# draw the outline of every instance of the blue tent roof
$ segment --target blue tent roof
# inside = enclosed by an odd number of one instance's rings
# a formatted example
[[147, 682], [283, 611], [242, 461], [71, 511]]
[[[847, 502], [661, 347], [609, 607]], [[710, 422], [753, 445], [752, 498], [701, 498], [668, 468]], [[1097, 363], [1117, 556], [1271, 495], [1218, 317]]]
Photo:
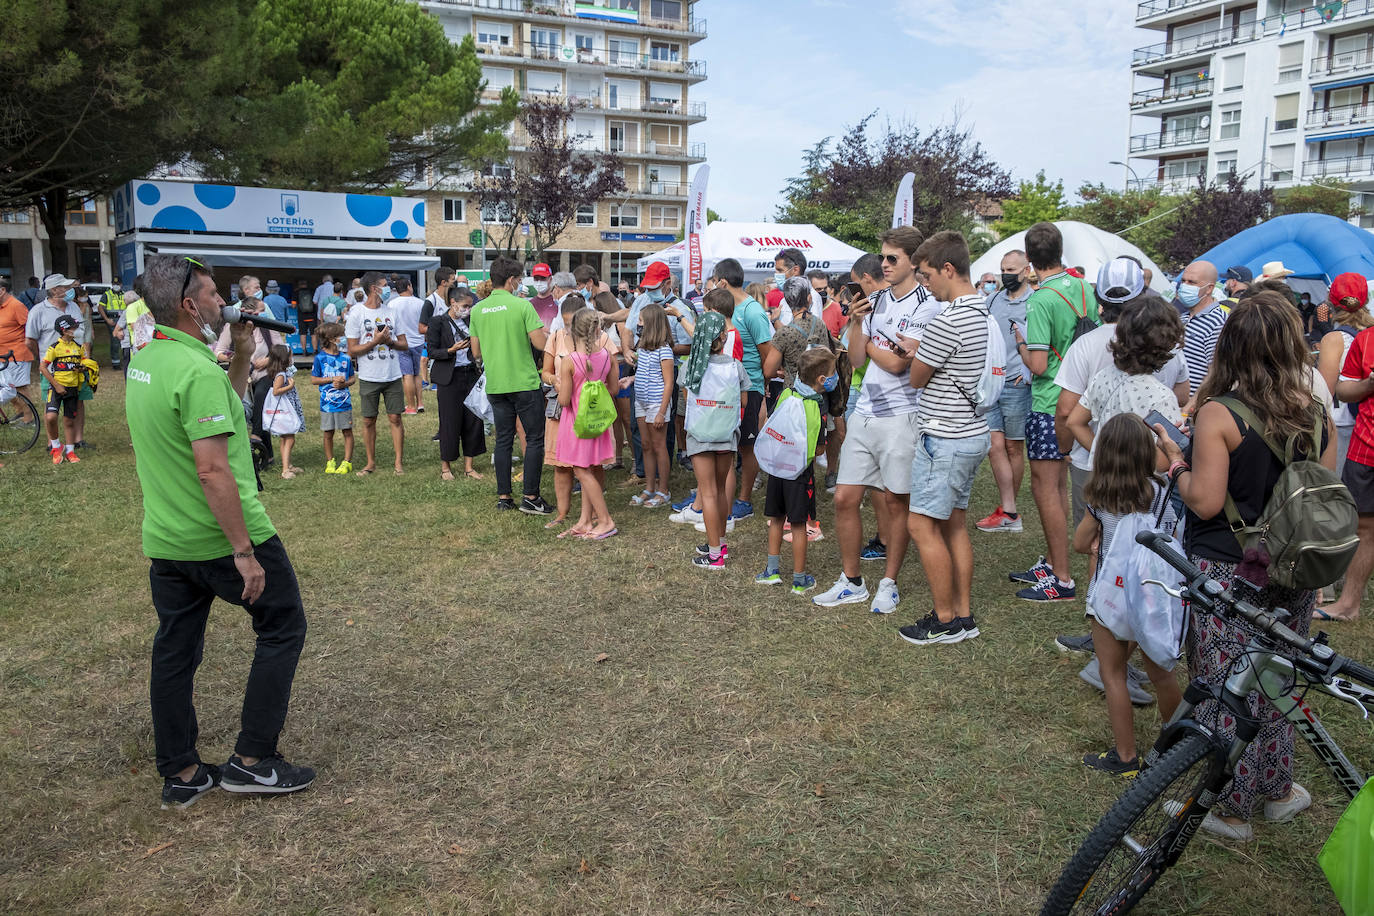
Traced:
[[1280, 261], [1298, 277], [1317, 279], [1329, 284], [1332, 278], [1344, 272], [1352, 272], [1374, 279], [1374, 233], [1330, 215], [1306, 213], [1280, 216], [1240, 233], [1203, 254], [1199, 259], [1215, 263], [1221, 276], [1230, 266], [1245, 265], [1258, 277], [1265, 262]]

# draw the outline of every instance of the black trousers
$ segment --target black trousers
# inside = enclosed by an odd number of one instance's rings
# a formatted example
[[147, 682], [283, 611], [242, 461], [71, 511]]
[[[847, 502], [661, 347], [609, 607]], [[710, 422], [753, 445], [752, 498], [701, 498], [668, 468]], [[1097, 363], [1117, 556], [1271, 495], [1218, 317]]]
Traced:
[[270, 434], [264, 432], [262, 415], [266, 396], [272, 389], [272, 376], [269, 375], [252, 383], [251, 388], [253, 403], [251, 433], [260, 437], [265, 446], [267, 458], [273, 458], [272, 438]]
[[502, 394], [487, 394], [492, 407], [496, 439], [493, 460], [497, 481], [498, 495], [511, 494], [511, 468], [517, 416], [524, 429], [526, 437], [526, 447], [523, 459], [523, 495], [530, 497], [539, 497], [544, 454], [544, 433], [545, 429], [544, 400], [541, 390], [537, 388], [532, 390]]
[[246, 608], [258, 637], [245, 691], [235, 754], [264, 758], [276, 753], [278, 736], [285, 720], [295, 672], [306, 634], [306, 619], [296, 577], [280, 538], [275, 536], [254, 548], [266, 575], [266, 588], [256, 603], [248, 607], [241, 598], [243, 582], [231, 557], [202, 561], [151, 560], [151, 594], [160, 623], [152, 647], [150, 694], [158, 772], [166, 778], [201, 761], [197, 750], [198, 726], [193, 700], [193, 681], [203, 654], [205, 628], [214, 598]]
[[486, 447], [483, 420], [466, 407], [464, 402], [480, 375], [475, 367], [455, 367], [451, 380], [448, 384], [439, 386], [437, 395], [439, 423], [438, 429], [441, 461], [452, 462], [466, 456], [470, 458], [485, 453]]

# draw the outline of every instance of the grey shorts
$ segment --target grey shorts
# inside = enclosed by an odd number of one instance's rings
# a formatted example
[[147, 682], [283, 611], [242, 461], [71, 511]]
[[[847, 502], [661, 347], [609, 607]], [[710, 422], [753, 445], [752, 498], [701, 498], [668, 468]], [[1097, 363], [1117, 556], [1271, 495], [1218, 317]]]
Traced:
[[989, 410], [985, 418], [990, 430], [1003, 433], [1004, 437], [1009, 440], [1022, 441], [1026, 438], [1026, 424], [1031, 404], [1031, 392], [1029, 384], [1004, 385], [996, 406]]
[[352, 414], [351, 410], [344, 411], [320, 412], [320, 431], [348, 430], [352, 429]]
[[954, 510], [967, 510], [972, 486], [978, 470], [989, 449], [990, 433], [959, 439], [946, 439], [924, 433], [918, 436], [912, 459], [909, 511], [933, 519], [948, 520]]
[[420, 375], [421, 347], [412, 347], [408, 349], [396, 351], [400, 368], [403, 375], [414, 376]]
[[383, 401], [386, 413], [392, 415], [401, 415], [404, 409], [404, 391], [401, 379], [398, 378], [387, 382], [359, 380], [359, 397], [363, 418], [376, 418], [379, 414], [379, 399]]
[[722, 452], [735, 452], [738, 448], [739, 433], [737, 429], [730, 440], [718, 442], [704, 442], [695, 438], [689, 433], [685, 435], [684, 456], [689, 457], [699, 454]]
[[850, 418], [841, 450], [837, 481], [841, 485], [858, 485], [903, 494], [910, 492], [912, 462], [917, 445], [918, 421], [915, 412], [891, 417], [870, 417], [856, 414]]

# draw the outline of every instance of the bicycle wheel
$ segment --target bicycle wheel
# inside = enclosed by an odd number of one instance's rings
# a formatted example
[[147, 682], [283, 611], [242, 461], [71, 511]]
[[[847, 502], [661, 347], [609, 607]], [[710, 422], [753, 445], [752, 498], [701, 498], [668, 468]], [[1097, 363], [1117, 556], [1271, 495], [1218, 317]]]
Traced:
[[26, 396], [16, 392], [12, 398], [0, 406], [0, 454], [12, 454], [21, 453], [32, 447], [38, 440], [42, 418]]
[[1220, 776], [1222, 762], [1214, 746], [1201, 734], [1190, 734], [1168, 751], [1156, 765], [1142, 772], [1095, 827], [1065, 867], [1041, 910], [1042, 916], [1076, 913], [1103, 916], [1127, 913], [1141, 899], [1168, 866], [1169, 851], [1176, 846], [1179, 853], [1192, 836], [1180, 836], [1184, 823], [1181, 817]]

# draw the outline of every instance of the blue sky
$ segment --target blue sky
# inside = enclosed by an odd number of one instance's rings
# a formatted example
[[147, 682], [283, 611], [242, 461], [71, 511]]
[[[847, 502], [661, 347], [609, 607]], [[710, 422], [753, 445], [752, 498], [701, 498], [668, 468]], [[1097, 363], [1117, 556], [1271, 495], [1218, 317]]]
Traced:
[[1106, 164], [1126, 153], [1131, 48], [1150, 43], [1150, 34], [1134, 29], [1135, 2], [1124, 0], [788, 0], [778, 2], [701, 0], [695, 14], [708, 19], [709, 38], [693, 46], [693, 55], [707, 61], [708, 79], [692, 89], [692, 98], [706, 101], [708, 120], [692, 129], [691, 140], [707, 142], [711, 175], [707, 204], [728, 220], [745, 221], [772, 219], [786, 178], [799, 173], [803, 152], [823, 137], [837, 135], [875, 108], [879, 119], [910, 120], [925, 128], [959, 117], [1015, 180], [1032, 178], [1038, 169], [1064, 181], [1069, 198], [1083, 180], [1122, 186], [1124, 169]]

